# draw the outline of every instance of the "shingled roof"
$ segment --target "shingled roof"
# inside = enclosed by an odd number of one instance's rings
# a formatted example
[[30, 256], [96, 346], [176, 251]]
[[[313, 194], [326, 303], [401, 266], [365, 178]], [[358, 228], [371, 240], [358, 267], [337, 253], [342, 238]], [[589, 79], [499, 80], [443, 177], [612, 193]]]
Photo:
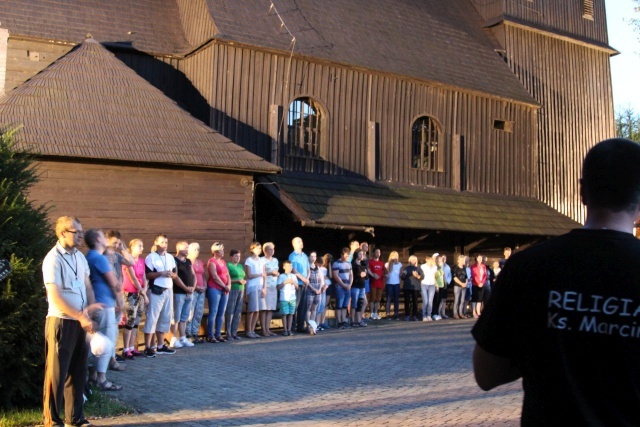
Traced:
[[482, 29], [483, 22], [470, 0], [271, 0], [276, 9], [270, 9], [270, 1], [260, 0], [231, 1], [227, 0], [207, 0], [212, 18], [220, 33], [217, 37], [247, 44], [285, 51], [291, 50], [291, 39], [295, 37], [294, 53], [362, 67], [470, 90], [530, 104], [537, 104], [494, 50], [498, 47]]
[[263, 186], [280, 200], [301, 221], [348, 226], [370, 226], [430, 230], [546, 236], [560, 235], [581, 225], [539, 201], [534, 199], [483, 193], [463, 192], [431, 188], [390, 187], [381, 183], [374, 183], [362, 178], [348, 177], [324, 176], [302, 173], [286, 172], [282, 175], [261, 178], [278, 184], [278, 189], [270, 185]]
[[0, 100], [0, 124], [25, 126], [17, 135], [18, 147], [33, 149], [44, 155], [186, 165], [210, 168], [272, 173], [279, 172], [280, 168], [249, 152], [193, 117], [128, 67], [94, 39], [88, 39]]
[[184, 52], [192, 48], [186, 37], [180, 20], [178, 7], [175, 0], [66, 0], [62, 1], [42, 0], [1, 0], [0, 5], [0, 27], [9, 29], [11, 35], [32, 37], [65, 42], [81, 43], [88, 33], [105, 44], [118, 44], [128, 46], [147, 52], [172, 54]]

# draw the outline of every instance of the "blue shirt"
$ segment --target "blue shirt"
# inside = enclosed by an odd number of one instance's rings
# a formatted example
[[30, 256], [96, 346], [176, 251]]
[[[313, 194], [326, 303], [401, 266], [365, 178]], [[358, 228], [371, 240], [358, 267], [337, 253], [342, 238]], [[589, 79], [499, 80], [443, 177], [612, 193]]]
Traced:
[[86, 256], [90, 271], [90, 280], [92, 284], [95, 296], [96, 302], [104, 304], [107, 308], [111, 308], [115, 306], [115, 295], [105, 279], [104, 275], [112, 270], [110, 262], [105, 256], [94, 250], [89, 250]]
[[[309, 267], [309, 263], [308, 256], [303, 252], [297, 254], [295, 251], [290, 254], [288, 259], [292, 263], [292, 267], [294, 271], [304, 277], [308, 277]], [[300, 285], [304, 284], [304, 282], [298, 278], [298, 284]]]
[[452, 272], [450, 267], [448, 264], [444, 263], [443, 266], [444, 277], [445, 285], [450, 285], [453, 279]]

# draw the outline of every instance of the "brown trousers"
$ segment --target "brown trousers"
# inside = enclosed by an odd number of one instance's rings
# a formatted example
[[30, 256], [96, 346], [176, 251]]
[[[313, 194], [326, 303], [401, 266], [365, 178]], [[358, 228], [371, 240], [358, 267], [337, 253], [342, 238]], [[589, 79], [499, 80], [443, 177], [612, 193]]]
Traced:
[[43, 406], [44, 426], [49, 427], [57, 425], [65, 425], [60, 416], [60, 409], [64, 397], [66, 419], [68, 424], [74, 424], [84, 419], [83, 408], [83, 395], [87, 372], [88, 347], [86, 341], [86, 334], [78, 321], [53, 317], [47, 317], [45, 327], [45, 375], [43, 393]]

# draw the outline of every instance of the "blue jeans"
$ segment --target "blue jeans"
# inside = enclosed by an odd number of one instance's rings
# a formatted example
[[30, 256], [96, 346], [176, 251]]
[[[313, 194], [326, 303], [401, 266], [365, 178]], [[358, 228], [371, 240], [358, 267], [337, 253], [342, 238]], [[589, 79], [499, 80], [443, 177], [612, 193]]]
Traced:
[[454, 298], [453, 315], [456, 316], [464, 317], [465, 313], [465, 297], [467, 293], [467, 288], [463, 288], [459, 286], [454, 286]]
[[244, 289], [240, 290], [236, 290], [232, 289], [229, 294], [228, 305], [228, 309], [225, 316], [226, 320], [226, 334], [229, 336], [235, 336], [237, 332], [241, 318], [244, 300]]
[[433, 307], [433, 301], [435, 293], [435, 285], [427, 285], [421, 284], [422, 308], [422, 315], [424, 319], [427, 316], [431, 316]]
[[186, 326], [186, 336], [196, 336], [199, 334], [199, 330], [203, 314], [204, 308], [204, 303], [206, 295], [205, 292], [199, 293], [196, 291], [192, 294], [192, 298], [191, 313], [190, 318]]
[[[222, 325], [228, 299], [228, 294], [225, 294], [224, 291], [213, 288], [207, 288], [206, 292], [207, 296], [209, 311], [207, 322], [207, 337], [219, 337], [221, 334]], [[215, 321], [215, 330], [214, 327], [214, 319]]]
[[349, 307], [349, 303], [351, 295], [350, 290], [346, 290], [341, 286], [336, 284], [336, 309], [345, 309]]
[[390, 308], [391, 302], [393, 299], [394, 307], [394, 315], [398, 317], [399, 311], [399, 297], [400, 285], [398, 284], [392, 285], [387, 283], [386, 288], [387, 297], [386, 304], [386, 312], [388, 317], [390, 314]]

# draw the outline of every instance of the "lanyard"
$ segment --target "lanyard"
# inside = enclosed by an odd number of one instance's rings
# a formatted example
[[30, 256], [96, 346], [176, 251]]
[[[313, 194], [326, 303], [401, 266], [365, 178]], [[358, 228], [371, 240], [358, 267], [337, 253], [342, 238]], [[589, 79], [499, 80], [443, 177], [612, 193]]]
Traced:
[[66, 264], [70, 267], [74, 274], [77, 281], [78, 277], [78, 274], [77, 276], [78, 267], [77, 269], [78, 264], [76, 256], [76, 254], [74, 251], [73, 255], [74, 261], [75, 266], [76, 264], [76, 268], [75, 268], [68, 262], [64, 256], [64, 254], [62, 254], [62, 258]]

